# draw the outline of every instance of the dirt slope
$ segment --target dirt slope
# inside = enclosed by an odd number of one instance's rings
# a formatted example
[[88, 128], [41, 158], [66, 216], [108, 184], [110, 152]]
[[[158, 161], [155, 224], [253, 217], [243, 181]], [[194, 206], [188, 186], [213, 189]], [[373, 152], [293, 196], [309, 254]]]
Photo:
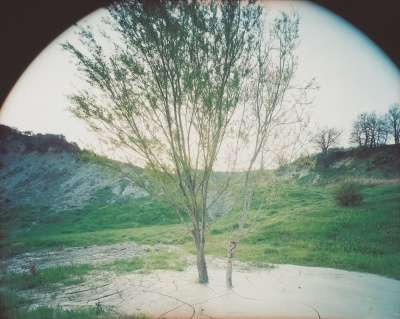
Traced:
[[[112, 195], [107, 201], [116, 201], [127, 196], [140, 197], [147, 195], [144, 191], [135, 186], [126, 176], [126, 170], [122, 164], [117, 168], [87, 159], [88, 152], [84, 153], [75, 145], [67, 142], [62, 136], [52, 135], [31, 135], [22, 133], [0, 124], [0, 207], [30, 206], [43, 207], [56, 211], [82, 207], [101, 190], [107, 188], [111, 189]], [[85, 159], [82, 154], [86, 155]]]

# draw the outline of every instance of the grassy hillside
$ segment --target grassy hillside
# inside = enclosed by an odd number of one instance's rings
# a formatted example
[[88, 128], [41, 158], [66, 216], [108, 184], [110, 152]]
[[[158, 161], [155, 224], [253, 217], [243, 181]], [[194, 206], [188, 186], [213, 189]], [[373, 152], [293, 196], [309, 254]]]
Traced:
[[[317, 186], [292, 183], [279, 185], [277, 193], [272, 198], [268, 195], [269, 189], [259, 189], [257, 194], [256, 201], [262, 201], [266, 197], [270, 198], [266, 208], [259, 212], [253, 211], [248, 227], [247, 235], [238, 248], [238, 257], [243, 260], [252, 261], [261, 264], [267, 262], [331, 267], [376, 273], [400, 279], [400, 270], [397, 266], [400, 261], [400, 185], [370, 185], [362, 187], [363, 203], [357, 207], [349, 208], [339, 207], [334, 200], [333, 193], [336, 185]], [[234, 228], [238, 219], [234, 216], [221, 219], [211, 228], [211, 243], [208, 251], [215, 254], [223, 254], [226, 249], [223, 243], [229, 228]]]
[[[339, 207], [334, 200], [333, 192], [336, 185], [318, 186], [295, 183], [280, 184], [274, 191], [274, 195], [270, 197], [270, 189], [259, 188], [255, 202], [267, 201], [263, 210], [252, 210], [245, 237], [238, 247], [238, 258], [244, 261], [250, 261], [258, 264], [271, 263], [285, 263], [331, 267], [375, 273], [400, 279], [400, 271], [397, 266], [400, 261], [400, 185], [367, 185], [362, 187], [363, 202], [359, 207], [347, 208]], [[143, 203], [145, 210], [131, 210], [126, 213], [130, 220], [135, 220], [135, 226], [129, 223], [121, 223], [117, 216], [118, 206], [113, 211], [112, 207], [103, 211], [87, 211], [82, 219], [70, 217], [50, 223], [40, 223], [26, 231], [13, 234], [2, 241], [4, 250], [18, 251], [61, 246], [80, 246], [96, 244], [106, 244], [129, 241], [151, 244], [161, 243], [183, 245], [189, 251], [195, 253], [191, 239], [181, 224], [157, 225], [150, 225], [154, 216], [166, 217], [170, 215], [173, 222], [172, 212], [157, 210], [157, 203]], [[237, 211], [217, 220], [209, 229], [207, 250], [209, 254], [224, 256], [227, 242], [231, 230], [237, 227]], [[149, 213], [150, 220], [135, 218]], [[254, 207], [259, 203], [253, 203]]]
[[[332, 157], [323, 163], [319, 157], [302, 159], [288, 167], [267, 175], [261, 180], [252, 204], [252, 208], [245, 235], [238, 248], [237, 256], [240, 260], [253, 262], [260, 265], [268, 263], [284, 263], [330, 267], [374, 273], [400, 279], [400, 185], [397, 176], [393, 176], [397, 169], [399, 148], [391, 147], [363, 153], [354, 150], [328, 154]], [[115, 198], [112, 186], [97, 187], [84, 205], [57, 212], [48, 207], [37, 206], [34, 201], [6, 208], [1, 211], [2, 238], [0, 242], [3, 255], [8, 255], [23, 251], [64, 246], [81, 246], [132, 241], [149, 244], [163, 243], [180, 245], [190, 252], [194, 252], [193, 243], [187, 231], [178, 221], [174, 211], [163, 203], [147, 197], [128, 196]], [[239, 209], [235, 207], [233, 211], [213, 221], [208, 230], [207, 253], [225, 257], [227, 241], [232, 230], [237, 228]], [[341, 207], [334, 201], [334, 192], [341, 180], [351, 178], [359, 183], [364, 200], [357, 207]], [[81, 169], [85, 169], [84, 165], [98, 165], [104, 161], [111, 165], [120, 165], [101, 158], [86, 154], [86, 160], [80, 161]], [[274, 176], [274, 183], [266, 181]], [[54, 188], [60, 187], [56, 184], [48, 186]]]

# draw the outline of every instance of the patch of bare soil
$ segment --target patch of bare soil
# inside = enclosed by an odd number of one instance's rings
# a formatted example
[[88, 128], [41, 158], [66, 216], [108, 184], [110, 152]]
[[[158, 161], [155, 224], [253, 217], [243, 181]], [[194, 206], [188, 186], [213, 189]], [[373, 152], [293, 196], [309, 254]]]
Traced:
[[30, 267], [34, 263], [37, 269], [42, 269], [59, 266], [83, 264], [94, 264], [106, 262], [111, 262], [116, 260], [132, 258], [141, 255], [150, 249], [151, 246], [141, 245], [130, 242], [111, 245], [100, 246], [74, 247], [65, 248], [61, 247], [56, 250], [45, 250], [25, 253], [21, 254], [2, 262], [2, 269], [11, 272], [22, 272], [30, 268]]
[[[142, 273], [118, 274], [106, 271], [96, 271], [87, 276], [85, 282], [79, 285], [63, 287], [53, 292], [36, 290], [27, 291], [23, 293], [35, 298], [37, 305], [59, 305], [67, 308], [86, 305], [110, 306], [116, 311], [127, 314], [144, 313], [156, 318], [311, 318], [340, 318], [391, 319], [400, 318], [400, 281], [369, 274], [344, 271], [335, 269], [286, 265], [276, 265], [272, 268], [264, 269], [247, 266], [243, 264], [234, 268], [234, 288], [230, 290], [225, 287], [224, 260], [219, 258], [208, 258], [210, 284], [202, 285], [196, 282], [197, 273], [194, 264], [182, 272], [170, 271], [155, 271], [151, 273]], [[93, 257], [92, 261], [97, 262], [101, 257], [100, 251], [123, 255], [122, 246], [112, 246], [86, 248], [97, 252], [97, 258]], [[73, 252], [64, 251], [72, 256]]]

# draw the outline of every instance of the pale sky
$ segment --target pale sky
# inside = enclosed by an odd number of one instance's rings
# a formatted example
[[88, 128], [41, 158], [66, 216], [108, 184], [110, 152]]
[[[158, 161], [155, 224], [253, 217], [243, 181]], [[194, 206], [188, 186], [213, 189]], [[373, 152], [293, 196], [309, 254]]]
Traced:
[[[305, 81], [315, 77], [320, 89], [313, 94], [315, 98], [312, 108], [312, 121], [319, 126], [331, 126], [345, 130], [341, 145], [347, 145], [348, 137], [352, 122], [361, 111], [375, 111], [379, 114], [385, 113], [390, 105], [400, 101], [400, 71], [374, 43], [343, 19], [312, 3], [300, 1], [271, 1], [262, 3], [275, 12], [292, 9], [300, 14], [300, 36], [301, 42], [297, 51], [299, 58], [299, 67], [297, 79]], [[38, 133], [62, 134], [70, 141], [74, 141], [83, 147], [94, 147], [97, 151], [107, 152], [95, 139], [93, 133], [88, 132], [84, 124], [72, 116], [68, 111], [67, 95], [73, 93], [80, 84], [80, 80], [69, 55], [60, 48], [60, 44], [68, 40], [77, 40], [71, 27], [53, 41], [31, 64], [23, 74], [6, 100], [0, 113], [0, 123], [24, 130], [28, 130]], [[105, 11], [99, 10], [84, 18], [84, 24], [96, 25]]]

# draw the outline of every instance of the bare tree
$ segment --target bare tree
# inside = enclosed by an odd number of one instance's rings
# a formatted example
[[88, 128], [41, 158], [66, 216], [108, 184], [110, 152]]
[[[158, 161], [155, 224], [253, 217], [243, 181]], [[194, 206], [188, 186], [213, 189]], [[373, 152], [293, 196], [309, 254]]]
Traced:
[[395, 145], [396, 144], [400, 144], [400, 104], [396, 103], [391, 106], [387, 114], [386, 115], [386, 121], [391, 135], [393, 136]]
[[374, 127], [376, 134], [375, 132], [375, 137], [374, 144], [370, 146], [372, 147], [376, 147], [380, 145], [384, 145], [387, 144], [388, 136], [389, 136], [390, 128], [387, 121], [385, 117], [381, 116], [383, 117], [378, 117], [378, 118]]
[[328, 150], [328, 149], [337, 144], [342, 133], [343, 132], [335, 128], [321, 128], [323, 129], [319, 129], [312, 139], [312, 140], [316, 146], [320, 149], [323, 154], [327, 154]]
[[353, 122], [353, 126], [350, 141], [364, 147], [372, 148], [376, 147], [380, 145], [386, 144], [389, 132], [388, 124], [384, 117], [380, 117], [374, 112], [370, 113], [362, 113], [358, 115], [357, 119]]
[[[244, 102], [247, 106], [245, 132], [249, 161], [244, 171], [244, 177], [241, 189], [242, 197], [240, 218], [237, 230], [233, 231], [228, 241], [227, 254], [226, 284], [229, 289], [233, 286], [232, 281], [233, 260], [240, 241], [245, 234], [245, 225], [249, 214], [251, 203], [257, 183], [257, 177], [261, 173], [255, 169], [258, 163], [263, 168], [264, 154], [269, 138], [282, 138], [282, 127], [302, 123], [304, 118], [297, 108], [310, 103], [306, 97], [308, 91], [314, 87], [313, 80], [301, 87], [294, 87], [293, 80], [297, 65], [297, 59], [294, 53], [298, 39], [299, 18], [296, 14], [292, 15], [283, 13], [273, 21], [269, 37], [259, 43], [257, 58], [255, 62], [256, 67], [251, 75], [243, 94]], [[289, 92], [295, 93], [296, 99], [288, 101]]]
[[[81, 28], [80, 35], [81, 44], [64, 43], [63, 48], [73, 54], [79, 70], [90, 86], [71, 96], [73, 114], [87, 122], [90, 127], [112, 143], [130, 150], [139, 157], [145, 169], [134, 176], [137, 182], [154, 196], [159, 196], [173, 207], [186, 224], [184, 216], [188, 216], [190, 231], [196, 246], [199, 283], [208, 283], [208, 274], [204, 252], [206, 240], [207, 212], [210, 205], [209, 196], [214, 166], [221, 149], [225, 134], [238, 128], [232, 124], [240, 105], [239, 101], [248, 77], [254, 72], [254, 63], [261, 38], [260, 28], [262, 8], [253, 4], [243, 5], [239, 1], [199, 3], [182, 1], [178, 2], [166, 1], [156, 6], [148, 5], [144, 2], [131, 0], [113, 4], [109, 9], [110, 19], [107, 23], [113, 28], [113, 37], [103, 30], [104, 39], [99, 40], [89, 28]], [[275, 86], [286, 85], [286, 77], [290, 76], [290, 69], [285, 67], [289, 74], [281, 74], [279, 79], [274, 78]], [[282, 89], [276, 89], [276, 93], [268, 98], [280, 101]], [[109, 46], [100, 41], [114, 44], [113, 52], [109, 53]]]
[[361, 122], [359, 120], [355, 120], [352, 125], [352, 129], [350, 135], [350, 142], [355, 144], [359, 146], [359, 147], [363, 146], [363, 131]]
[[366, 116], [367, 118], [367, 113], [362, 113], [357, 116], [357, 119], [353, 122], [352, 129], [350, 137], [350, 141], [353, 143], [358, 144], [359, 147], [364, 146], [368, 143], [369, 137], [369, 132], [367, 129], [367, 124]]

